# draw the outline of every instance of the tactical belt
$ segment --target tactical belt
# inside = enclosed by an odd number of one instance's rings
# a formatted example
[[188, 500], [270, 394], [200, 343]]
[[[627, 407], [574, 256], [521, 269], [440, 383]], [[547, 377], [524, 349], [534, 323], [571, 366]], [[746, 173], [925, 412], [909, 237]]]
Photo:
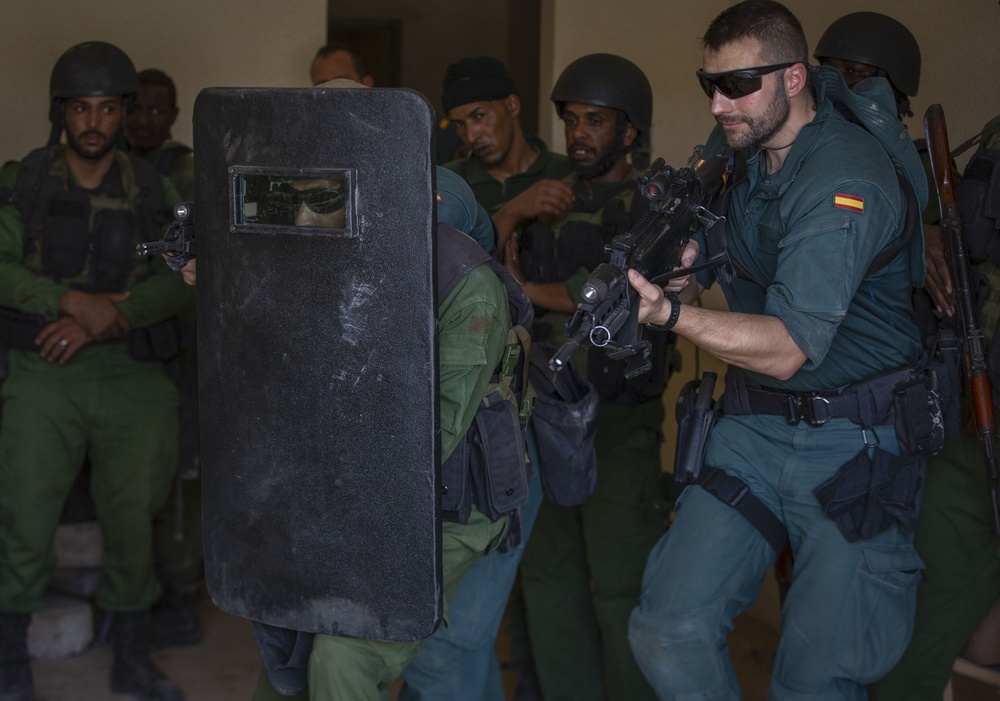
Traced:
[[[892, 423], [894, 419], [893, 388], [913, 377], [913, 371], [923, 363], [891, 371], [848, 386], [843, 391], [801, 392], [787, 392], [764, 387], [748, 379], [744, 371], [730, 366], [726, 375], [726, 390], [722, 398], [722, 413], [729, 415], [763, 414], [783, 416], [791, 426], [804, 421], [812, 427], [820, 427], [832, 418], [846, 418], [856, 424], [867, 427]], [[767, 506], [753, 494], [746, 482], [717, 468], [703, 465], [696, 482], [709, 493], [741, 514], [765, 538], [776, 554], [780, 554], [789, 544], [787, 529]]]
[[726, 375], [726, 391], [723, 397], [723, 414], [730, 415], [762, 414], [783, 416], [791, 426], [803, 421], [814, 427], [821, 426], [833, 418], [845, 418], [856, 424], [866, 427], [891, 424], [894, 419], [893, 389], [911, 378], [918, 365], [890, 371], [848, 386], [844, 389], [813, 392], [790, 392], [763, 387], [747, 378], [746, 373], [731, 367]]

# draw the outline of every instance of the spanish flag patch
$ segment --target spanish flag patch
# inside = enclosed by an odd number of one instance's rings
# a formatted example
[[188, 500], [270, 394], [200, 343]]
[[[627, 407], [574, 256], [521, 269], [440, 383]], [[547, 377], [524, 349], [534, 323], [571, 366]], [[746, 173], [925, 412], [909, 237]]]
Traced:
[[864, 199], [862, 198], [846, 194], [838, 193], [834, 195], [834, 205], [837, 207], [861, 213], [864, 213]]

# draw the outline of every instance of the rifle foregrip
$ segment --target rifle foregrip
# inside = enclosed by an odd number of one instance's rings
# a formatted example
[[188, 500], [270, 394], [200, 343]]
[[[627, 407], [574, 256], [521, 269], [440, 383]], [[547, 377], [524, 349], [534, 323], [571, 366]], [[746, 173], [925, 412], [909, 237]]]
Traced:
[[988, 430], [992, 432], [996, 427], [992, 397], [992, 389], [987, 375], [973, 377], [970, 384], [971, 395], [977, 428], [980, 431]]

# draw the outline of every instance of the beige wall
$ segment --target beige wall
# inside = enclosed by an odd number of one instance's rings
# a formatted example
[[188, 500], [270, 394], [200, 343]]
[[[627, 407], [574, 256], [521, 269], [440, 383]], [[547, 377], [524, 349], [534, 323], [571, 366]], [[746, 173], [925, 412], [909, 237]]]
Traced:
[[128, 0], [43, 0], [0, 0], [0, 42], [3, 58], [0, 91], [5, 97], [0, 122], [0, 161], [20, 158], [33, 148], [44, 145], [48, 135], [48, 87], [51, 68], [64, 50], [81, 41], [100, 40], [116, 44], [130, 55], [139, 70], [156, 66], [172, 76], [178, 88], [181, 112], [173, 136], [190, 144], [193, 101], [199, 89], [211, 86], [300, 86], [308, 84], [307, 68], [317, 47], [326, 41], [326, 0], [296, 0], [287, 3], [268, 0], [173, 0], [151, 3]]
[[[571, 60], [591, 52], [614, 52], [635, 61], [646, 73], [654, 89], [654, 155], [661, 155], [672, 165], [682, 165], [694, 144], [701, 143], [713, 125], [705, 97], [693, 76], [701, 64], [700, 39], [712, 18], [733, 3], [727, 0], [618, 0], [614, 3], [592, 0], [543, 0], [546, 22], [542, 31], [552, 30], [550, 43], [543, 40], [541, 91], [546, 96], [559, 73]], [[923, 113], [929, 104], [939, 101], [944, 107], [953, 146], [977, 132], [988, 119], [1000, 111], [1000, 7], [993, 0], [956, 0], [947, 4], [936, 0], [842, 0], [833, 4], [810, 0], [786, 0], [786, 4], [801, 19], [811, 50], [830, 22], [849, 12], [872, 9], [897, 18], [913, 32], [921, 47], [923, 63], [919, 95], [911, 102], [916, 117], [908, 119], [911, 135], [920, 136]], [[554, 147], [563, 150], [561, 132], [553, 111], [544, 103], [541, 108], [541, 131]]]
[[333, 0], [330, 4], [330, 18], [350, 19], [357, 18], [397, 19], [403, 22], [401, 84], [424, 94], [436, 109], [440, 109], [440, 99], [444, 75], [449, 64], [465, 56], [490, 55], [506, 61], [508, 50], [508, 3], [494, 0], [487, 2], [470, 2], [451, 0], [422, 0], [418, 3], [407, 0]]

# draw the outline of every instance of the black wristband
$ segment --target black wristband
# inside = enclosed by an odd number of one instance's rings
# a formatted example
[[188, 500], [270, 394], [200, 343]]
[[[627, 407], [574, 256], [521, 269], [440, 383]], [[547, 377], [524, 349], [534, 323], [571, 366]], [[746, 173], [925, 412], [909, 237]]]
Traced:
[[681, 308], [681, 303], [677, 295], [678, 294], [665, 292], [664, 296], [671, 304], [671, 312], [669, 317], [665, 323], [661, 325], [646, 323], [645, 325], [652, 330], [659, 331], [669, 331], [674, 327], [678, 320]]

